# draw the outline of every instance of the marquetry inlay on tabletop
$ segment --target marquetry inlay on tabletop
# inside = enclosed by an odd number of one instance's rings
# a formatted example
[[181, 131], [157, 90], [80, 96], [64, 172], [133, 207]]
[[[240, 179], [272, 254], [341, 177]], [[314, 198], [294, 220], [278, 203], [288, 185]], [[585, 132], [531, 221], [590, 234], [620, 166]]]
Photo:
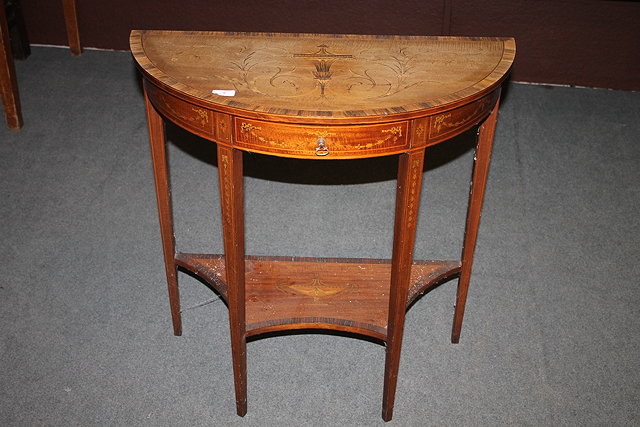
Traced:
[[[248, 111], [297, 117], [346, 118], [392, 115], [446, 105], [479, 92], [503, 78], [514, 57], [515, 47], [512, 39], [496, 38], [454, 38], [446, 37], [279, 34], [275, 36], [261, 33], [219, 33], [152, 31], [134, 31], [131, 36], [132, 52], [142, 67], [161, 82], [204, 101]], [[218, 95], [212, 91], [234, 91], [234, 96]]]

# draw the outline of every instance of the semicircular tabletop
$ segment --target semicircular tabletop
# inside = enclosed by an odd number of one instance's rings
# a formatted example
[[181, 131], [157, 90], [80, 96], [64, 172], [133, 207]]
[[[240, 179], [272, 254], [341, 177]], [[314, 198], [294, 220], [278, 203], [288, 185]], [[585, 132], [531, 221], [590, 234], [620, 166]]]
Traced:
[[454, 37], [238, 33], [209, 32], [150, 31], [133, 30], [130, 38], [131, 50], [142, 70], [160, 83], [205, 102], [260, 113], [331, 118], [401, 114], [442, 106], [483, 94], [499, 85], [508, 73], [515, 55], [515, 41], [510, 38], [476, 38]]

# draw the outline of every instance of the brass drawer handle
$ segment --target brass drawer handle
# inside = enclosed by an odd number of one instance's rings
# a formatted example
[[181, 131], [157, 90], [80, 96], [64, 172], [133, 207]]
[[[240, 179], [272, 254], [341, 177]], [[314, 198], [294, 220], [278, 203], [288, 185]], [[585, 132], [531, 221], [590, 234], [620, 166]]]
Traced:
[[315, 150], [317, 156], [325, 156], [329, 154], [329, 149], [326, 145], [326, 141], [325, 138], [321, 137], [317, 139], [317, 146]]

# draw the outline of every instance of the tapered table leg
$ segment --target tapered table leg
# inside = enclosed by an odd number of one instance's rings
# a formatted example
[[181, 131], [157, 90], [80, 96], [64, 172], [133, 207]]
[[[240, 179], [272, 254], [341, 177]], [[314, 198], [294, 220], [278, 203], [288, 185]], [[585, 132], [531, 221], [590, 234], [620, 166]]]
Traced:
[[62, 0], [66, 28], [70, 50], [73, 55], [81, 55], [82, 49], [79, 32], [77, 15], [76, 0]]
[[177, 267], [175, 263], [175, 243], [172, 219], [172, 212], [166, 151], [166, 145], [163, 120], [149, 100], [145, 90], [145, 99], [151, 151], [161, 233], [170, 304], [174, 334], [178, 336], [182, 334], [179, 294], [177, 279]]
[[423, 169], [424, 153], [425, 149], [400, 155], [398, 172], [392, 260], [388, 325], [387, 329], [386, 352], [382, 418], [387, 422], [392, 418], [402, 342], [408, 287], [412, 264], [418, 208], [419, 206]]
[[7, 126], [13, 130], [17, 130], [21, 128], [23, 124], [16, 76], [13, 58], [10, 45], [9, 32], [4, 3], [3, 1], [0, 5], [0, 94], [2, 99]]
[[246, 329], [245, 316], [245, 275], [244, 252], [244, 227], [243, 194], [242, 151], [218, 145], [218, 159], [220, 194], [222, 213], [222, 222], [225, 258], [225, 266], [228, 291], [228, 299], [232, 352], [237, 413], [241, 416], [245, 415], [247, 411]]
[[472, 177], [465, 233], [461, 260], [462, 266], [458, 284], [451, 340], [454, 344], [459, 342], [472, 266], [486, 185], [498, 112], [499, 100], [494, 107], [493, 111], [480, 127], [478, 133], [477, 144]]

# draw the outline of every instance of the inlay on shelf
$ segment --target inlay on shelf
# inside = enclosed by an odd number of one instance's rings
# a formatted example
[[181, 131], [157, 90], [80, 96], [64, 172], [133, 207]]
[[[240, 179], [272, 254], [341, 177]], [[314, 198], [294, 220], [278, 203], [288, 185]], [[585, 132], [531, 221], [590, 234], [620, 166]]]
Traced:
[[[300, 329], [321, 329], [348, 332], [376, 338], [387, 346], [383, 396], [383, 420], [392, 418], [405, 314], [412, 302], [432, 287], [453, 277], [459, 277], [451, 342], [459, 341], [496, 122], [501, 86], [515, 57], [515, 40], [508, 38], [487, 38], [149, 31], [132, 31], [129, 43], [143, 78], [161, 230], [174, 333], [182, 334], [178, 286], [178, 267], [193, 272], [212, 287], [228, 302], [237, 411], [242, 416], [247, 410], [246, 375], [246, 338], [264, 333]], [[396, 155], [399, 160], [392, 260], [259, 257], [244, 254], [242, 154], [245, 150], [275, 156], [327, 161]], [[163, 121], [167, 119], [190, 132], [217, 143], [224, 254], [192, 254], [175, 251]], [[426, 147], [457, 136], [474, 127], [479, 127], [462, 255], [458, 261], [419, 261], [412, 259]]]
[[[245, 257], [246, 327], [248, 336], [281, 329], [284, 324], [293, 329], [304, 329], [321, 326], [327, 328], [362, 334], [383, 340], [386, 336], [388, 313], [389, 280], [391, 268], [391, 260], [363, 259], [329, 259], [290, 257], [250, 257]], [[461, 265], [459, 261], [417, 261], [412, 265], [406, 306], [415, 300], [419, 295], [438, 283], [459, 273]], [[227, 301], [227, 290], [224, 255], [178, 253], [175, 260], [178, 265], [196, 274], [212, 286]]]

